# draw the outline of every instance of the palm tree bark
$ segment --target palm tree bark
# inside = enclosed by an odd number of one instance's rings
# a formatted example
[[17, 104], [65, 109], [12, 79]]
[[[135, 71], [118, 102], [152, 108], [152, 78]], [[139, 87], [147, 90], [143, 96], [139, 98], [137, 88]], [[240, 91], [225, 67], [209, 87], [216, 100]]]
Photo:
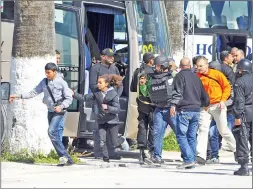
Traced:
[[[11, 88], [11, 94], [20, 94], [24, 92], [31, 91], [45, 76], [45, 72], [44, 68], [46, 63], [51, 62], [55, 62], [55, 42], [54, 1], [15, 0], [14, 28], [10, 78]], [[17, 100], [9, 106], [8, 117], [8, 133], [9, 139], [7, 143], [10, 151], [16, 153], [26, 149], [29, 152], [37, 152], [48, 153], [53, 147], [47, 135], [48, 124], [47, 115], [47, 108], [42, 102], [43, 93], [34, 98], [26, 100]]]
[[184, 1], [177, 1], [167, 0], [169, 1], [165, 1], [166, 10], [169, 29], [170, 35], [171, 36], [172, 52], [173, 57], [178, 65], [179, 61], [183, 56], [183, 44], [184, 46], [183, 39], [183, 32], [184, 12]]

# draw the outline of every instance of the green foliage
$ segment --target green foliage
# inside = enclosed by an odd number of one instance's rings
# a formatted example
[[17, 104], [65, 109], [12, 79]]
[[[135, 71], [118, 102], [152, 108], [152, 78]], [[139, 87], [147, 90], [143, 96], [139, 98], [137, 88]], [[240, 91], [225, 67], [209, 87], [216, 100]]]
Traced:
[[[59, 160], [59, 158], [56, 152], [52, 150], [48, 155], [43, 154], [39, 152], [35, 153], [28, 153], [28, 151], [26, 150], [22, 150], [18, 153], [14, 154], [12, 154], [8, 152], [3, 152], [1, 155], [1, 161], [21, 162], [24, 163], [44, 163], [57, 164]], [[74, 162], [75, 163], [79, 163], [80, 161], [77, 156], [78, 155], [72, 154], [70, 154], [71, 157]]]
[[168, 136], [164, 138], [163, 146], [163, 150], [170, 151], [180, 151], [179, 145], [178, 145], [176, 137], [174, 133], [175, 132], [170, 132]]

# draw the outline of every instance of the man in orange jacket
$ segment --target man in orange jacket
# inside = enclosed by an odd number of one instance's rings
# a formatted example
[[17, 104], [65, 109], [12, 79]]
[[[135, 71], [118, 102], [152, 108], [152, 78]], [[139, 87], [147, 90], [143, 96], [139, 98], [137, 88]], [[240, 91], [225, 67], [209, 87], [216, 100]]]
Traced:
[[196, 159], [199, 164], [205, 164], [206, 158], [206, 154], [208, 138], [208, 134], [210, 126], [212, 119], [216, 121], [217, 128], [221, 136], [226, 140], [231, 151], [236, 152], [236, 144], [235, 139], [232, 133], [228, 127], [227, 120], [227, 108], [224, 102], [230, 97], [231, 91], [231, 87], [229, 83], [224, 74], [217, 70], [209, 69], [208, 60], [203, 56], [199, 56], [196, 61], [197, 71], [197, 75], [201, 80], [205, 90], [208, 94], [210, 99], [210, 103], [209, 107], [205, 107], [200, 113], [199, 128], [197, 140], [197, 157]]

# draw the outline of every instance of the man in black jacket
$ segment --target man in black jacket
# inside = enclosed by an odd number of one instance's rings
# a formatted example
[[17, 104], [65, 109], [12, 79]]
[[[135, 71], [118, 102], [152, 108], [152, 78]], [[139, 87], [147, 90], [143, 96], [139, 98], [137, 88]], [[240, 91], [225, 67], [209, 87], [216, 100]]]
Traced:
[[[144, 151], [148, 146], [149, 152], [151, 155], [154, 147], [153, 144], [153, 112], [154, 108], [150, 103], [150, 99], [146, 95], [142, 94], [140, 87], [138, 91], [139, 91], [137, 99], [136, 98], [137, 103], [138, 115], [139, 113], [138, 120], [138, 128], [137, 139], [138, 147], [136, 148], [140, 149], [139, 162], [142, 165], [147, 157]], [[141, 85], [140, 81], [147, 79], [147, 75], [154, 72], [152, 67], [154, 63], [154, 56], [153, 54], [148, 52], [143, 55], [143, 62], [144, 62], [141, 67], [142, 68], [137, 68], [133, 75], [133, 78], [131, 84], [131, 89], [130, 87], [131, 92], [137, 92], [137, 88], [142, 86]]]
[[[218, 70], [222, 72], [228, 80], [231, 86], [231, 95], [230, 97], [225, 103], [227, 107], [227, 117], [228, 127], [232, 130], [234, 123], [235, 118], [232, 110], [233, 98], [233, 85], [235, 80], [235, 76], [233, 70], [229, 65], [232, 65], [233, 58], [231, 54], [227, 51], [222, 51], [220, 55], [220, 57], [221, 63], [217, 62], [218, 61], [213, 61], [209, 63], [209, 68]], [[219, 133], [214, 120], [213, 120], [210, 126], [209, 135], [209, 142], [207, 152], [207, 159], [206, 163], [209, 164], [214, 164], [219, 163], [219, 157], [218, 153], [221, 146], [221, 142], [222, 138]]]
[[209, 96], [205, 91], [201, 81], [192, 71], [191, 67], [191, 63], [189, 58], [184, 57], [180, 62], [180, 66], [181, 70], [176, 76], [173, 82], [173, 90], [171, 103], [170, 116], [175, 117], [177, 113], [176, 133], [177, 141], [178, 141], [184, 162], [176, 168], [182, 169], [187, 168], [192, 168], [195, 166], [196, 156], [196, 137], [198, 129], [198, 124], [200, 117], [200, 108], [209, 106]]
[[[234, 91], [235, 95], [233, 108], [235, 116], [235, 126], [233, 130], [234, 136], [236, 140], [236, 153], [238, 162], [241, 166], [238, 170], [234, 172], [234, 175], [248, 176], [249, 174], [248, 161], [249, 163], [249, 157], [248, 140], [252, 148], [252, 113], [253, 115], [252, 108], [252, 91], [253, 87], [252, 76], [252, 63], [246, 59], [242, 59], [237, 63], [236, 80], [234, 86]], [[249, 151], [252, 153], [252, 149]]]

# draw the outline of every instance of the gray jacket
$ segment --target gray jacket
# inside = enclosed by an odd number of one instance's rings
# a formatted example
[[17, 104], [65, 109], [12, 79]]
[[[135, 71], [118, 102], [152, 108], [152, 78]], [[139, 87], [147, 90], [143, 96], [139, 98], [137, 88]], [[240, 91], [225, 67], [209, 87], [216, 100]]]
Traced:
[[[48, 81], [48, 85], [51, 90], [56, 102], [60, 101], [61, 103], [60, 107], [63, 109], [64, 108], [68, 108], [72, 103], [73, 98], [72, 95], [71, 89], [68, 86], [67, 82], [63, 80], [63, 79], [60, 74], [57, 74], [56, 78], [54, 80], [50, 80]], [[46, 82], [47, 78], [44, 78], [32, 91], [21, 94], [21, 98], [23, 99], [27, 99], [32, 98], [38, 95], [43, 92], [44, 94], [43, 103], [47, 105], [48, 111], [52, 112], [54, 111], [53, 106], [54, 108], [54, 104], [52, 99], [47, 89]]]

